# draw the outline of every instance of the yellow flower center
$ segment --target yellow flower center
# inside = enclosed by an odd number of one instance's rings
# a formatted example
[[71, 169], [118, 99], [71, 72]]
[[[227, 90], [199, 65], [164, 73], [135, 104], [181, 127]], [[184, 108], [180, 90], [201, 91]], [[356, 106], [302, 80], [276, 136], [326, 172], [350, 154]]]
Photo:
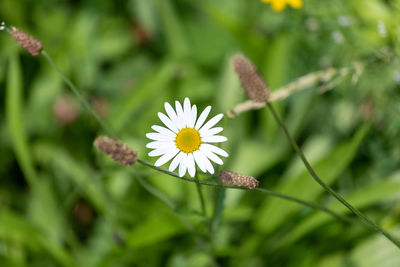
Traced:
[[185, 153], [191, 153], [199, 149], [199, 148], [201, 144], [201, 139], [200, 134], [196, 129], [190, 128], [182, 128], [178, 133], [175, 139], [175, 141], [177, 148], [181, 151]]

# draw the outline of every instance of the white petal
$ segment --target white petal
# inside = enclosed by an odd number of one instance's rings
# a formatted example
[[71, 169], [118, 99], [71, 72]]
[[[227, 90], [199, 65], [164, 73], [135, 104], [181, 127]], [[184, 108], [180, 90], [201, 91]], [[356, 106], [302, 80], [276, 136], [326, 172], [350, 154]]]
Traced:
[[160, 156], [166, 154], [169, 150], [170, 152], [171, 148], [160, 148], [162, 149], [157, 149], [153, 150], [147, 154], [151, 157]]
[[179, 176], [181, 177], [185, 175], [187, 168], [187, 163], [186, 165], [187, 158], [187, 154], [183, 153], [183, 156], [181, 162], [180, 160], [179, 171]]
[[215, 135], [214, 136], [210, 136], [202, 138], [201, 137], [202, 142], [215, 143], [223, 142], [227, 141], [227, 138], [225, 136]]
[[195, 129], [198, 130], [203, 124], [205, 120], [206, 120], [209, 113], [211, 109], [211, 106], [207, 106], [201, 114], [198, 119], [195, 125]]
[[195, 118], [193, 118], [193, 114], [191, 104], [189, 98], [185, 98], [184, 103], [184, 110], [185, 118], [187, 123], [187, 127], [193, 128], [194, 126]]
[[160, 112], [158, 112], [158, 116], [163, 123], [171, 130], [176, 133], [178, 132], [178, 129], [166, 115]]
[[202, 138], [203, 137], [207, 137], [212, 136], [221, 132], [222, 130], [223, 132], [223, 128], [221, 127], [214, 127], [216, 128], [212, 128], [207, 130], [199, 131], [199, 132]]
[[200, 151], [204, 153], [204, 155], [212, 161], [220, 165], [224, 164], [223, 163], [223, 161], [217, 156], [212, 152], [206, 149], [203, 148], [205, 147], [200, 147]]
[[189, 98], [186, 97], [184, 101], [184, 113], [186, 122], [186, 126], [192, 128], [193, 126], [191, 110], [191, 104]]
[[214, 174], [214, 170], [213, 166], [208, 158], [200, 151], [200, 153], [204, 156], [204, 160], [206, 167], [207, 171], [211, 174]]
[[208, 150], [216, 154], [220, 155], [224, 157], [228, 157], [229, 156], [227, 152], [226, 152], [222, 149], [216, 146], [208, 144], [203, 144], [201, 145], [203, 149]]
[[178, 124], [178, 118], [176, 114], [171, 105], [167, 102], [164, 105], [164, 106], [168, 116], [170, 119], [174, 124], [176, 127]]
[[146, 137], [152, 140], [159, 141], [173, 141], [176, 139], [173, 137], [168, 136], [158, 133], [148, 133], [147, 132]]
[[146, 147], [152, 149], [165, 148], [169, 147], [173, 148], [177, 146], [176, 145], [175, 142], [167, 141], [154, 141], [147, 144], [146, 143]]
[[219, 114], [215, 116], [211, 119], [205, 124], [201, 127], [200, 131], [205, 131], [211, 128], [212, 127], [222, 119], [223, 115], [224, 114]]
[[198, 106], [194, 105], [192, 107], [192, 119], [193, 123], [192, 128], [194, 127], [197, 117], [197, 107]]
[[154, 165], [158, 167], [159, 166], [163, 165], [164, 164], [173, 158], [179, 151], [176, 147], [175, 149], [169, 151], [157, 160], [155, 164]]
[[204, 162], [206, 158], [205, 157], [199, 150], [193, 152], [193, 156], [197, 165], [201, 170], [201, 172], [202, 170], [205, 174], [207, 170], [205, 162]]
[[151, 128], [155, 131], [164, 135], [172, 137], [176, 138], [176, 134], [170, 130], [164, 127], [156, 125], [153, 125]]
[[181, 105], [178, 101], [175, 101], [175, 107], [178, 120], [178, 129], [181, 129], [186, 127], [186, 122], [182, 106]]
[[169, 167], [169, 171], [173, 172], [177, 167], [181, 161], [184, 155], [183, 151], [182, 153], [181, 151], [172, 161]]
[[195, 176], [196, 169], [195, 167], [195, 163], [192, 153], [191, 153], [189, 154], [188, 155], [187, 159], [188, 171], [190, 176], [193, 177]]

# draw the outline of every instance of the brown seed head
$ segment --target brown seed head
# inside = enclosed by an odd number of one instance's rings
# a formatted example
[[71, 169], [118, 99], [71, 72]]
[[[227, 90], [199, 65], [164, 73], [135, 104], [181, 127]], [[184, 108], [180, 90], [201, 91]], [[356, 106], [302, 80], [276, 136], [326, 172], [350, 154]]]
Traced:
[[96, 138], [94, 142], [94, 146], [100, 151], [110, 156], [114, 161], [119, 162], [122, 166], [128, 165], [132, 165], [138, 160], [137, 153], [130, 148], [125, 144], [112, 138], [105, 136], [101, 136]]
[[256, 102], [260, 102], [265, 103], [268, 101], [270, 94], [269, 88], [265, 81], [258, 71], [254, 64], [248, 59], [240, 54], [238, 54], [233, 57], [234, 70], [238, 74], [241, 84], [247, 95], [250, 99]]
[[21, 47], [22, 47], [33, 56], [37, 56], [42, 51], [43, 47], [42, 42], [29, 35], [23, 31], [15, 27], [12, 27], [12, 29], [11, 33], [13, 37], [18, 43]]
[[254, 189], [255, 188], [259, 185], [259, 181], [253, 177], [240, 174], [229, 171], [221, 171], [219, 174], [219, 178], [220, 180], [223, 184], [240, 186], [247, 187], [250, 189]]

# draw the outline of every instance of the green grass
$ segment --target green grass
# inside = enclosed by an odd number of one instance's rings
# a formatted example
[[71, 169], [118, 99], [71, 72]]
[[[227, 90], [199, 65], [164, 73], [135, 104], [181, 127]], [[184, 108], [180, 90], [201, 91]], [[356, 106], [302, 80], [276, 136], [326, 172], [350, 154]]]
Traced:
[[[188, 97], [201, 109], [212, 104], [212, 114], [225, 113], [246, 99], [231, 65], [231, 56], [240, 51], [255, 63], [273, 91], [308, 73], [329, 68], [349, 68], [349, 73], [327, 82], [319, 82], [272, 104], [320, 177], [336, 191], [380, 227], [400, 238], [399, 173], [400, 148], [398, 144], [400, 128], [399, 105], [400, 70], [399, 1], [367, 0], [304, 0], [304, 7], [298, 10], [288, 9], [279, 13], [257, 0], [234, 0], [204, 1], [160, 0], [94, 1], [2, 0], [0, 4], [0, 20], [24, 30], [42, 41], [46, 52], [76, 87], [76, 96], [44, 56], [32, 57], [16, 44], [8, 33], [0, 31], [0, 195], [0, 266], [328, 266], [400, 266], [400, 252], [393, 243], [357, 222], [357, 218], [313, 181], [267, 108], [245, 112], [223, 122], [224, 134], [229, 140], [222, 146], [230, 155], [221, 168], [254, 176], [260, 181], [261, 192], [202, 185], [207, 216], [202, 216], [196, 185], [138, 164], [133, 167], [122, 167], [94, 149], [92, 143], [97, 136], [111, 132], [137, 151], [141, 159], [154, 163], [154, 158], [148, 157], [146, 133], [151, 131], [151, 125], [158, 124], [157, 112], [163, 111], [163, 104]], [[67, 122], [55, 114], [56, 103], [65, 98], [90, 103], [103, 125], [82, 105], [76, 111], [78, 116]], [[343, 221], [321, 211], [271, 195], [268, 190], [304, 200], [320, 207], [324, 207], [351, 220]], [[200, 182], [216, 184], [215, 178], [200, 174]], [[322, 95], [319, 90], [331, 82], [333, 87]], [[385, 24], [386, 36], [378, 31], [378, 24]]]

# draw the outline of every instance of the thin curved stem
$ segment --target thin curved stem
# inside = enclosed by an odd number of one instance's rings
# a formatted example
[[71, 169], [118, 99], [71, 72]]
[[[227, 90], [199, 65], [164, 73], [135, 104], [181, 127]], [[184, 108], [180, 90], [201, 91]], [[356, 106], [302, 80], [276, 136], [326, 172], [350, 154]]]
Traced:
[[169, 199], [161, 192], [148, 183], [145, 179], [143, 179], [140, 175], [136, 174], [136, 179], [143, 188], [145, 189], [151, 194], [167, 205], [171, 210], [175, 210], [176, 207], [175, 206], [173, 202]]
[[288, 130], [282, 121], [277, 114], [273, 107], [271, 103], [267, 103], [268, 107], [273, 115], [274, 118], [278, 124], [284, 132], [288, 140], [292, 147], [299, 156], [314, 180], [329, 193], [334, 197], [346, 207], [354, 214], [359, 217], [364, 224], [379, 233], [383, 235], [399, 248], [400, 248], [400, 241], [387, 232], [381, 228], [349, 203], [340, 195], [333, 190], [330, 186], [324, 183], [316, 173], [304, 155], [304, 154], [300, 148], [291, 136]]
[[205, 181], [198, 180], [186, 177], [185, 176], [181, 177], [175, 173], [171, 172], [163, 168], [157, 167], [146, 161], [138, 158], [138, 162], [146, 166], [178, 179], [202, 185], [217, 187], [232, 189], [245, 190], [250, 191], [254, 191], [269, 195], [275, 197], [279, 198], [298, 203], [299, 204], [313, 209], [322, 211], [334, 217], [347, 222], [354, 222], [354, 220], [350, 218], [341, 215], [323, 206], [302, 200], [298, 198], [283, 194], [273, 191], [266, 189], [259, 188], [251, 189], [246, 187], [242, 187], [231, 185], [221, 184]]
[[95, 111], [83, 96], [82, 96], [77, 88], [71, 81], [58, 67], [47, 52], [44, 49], [41, 53], [44, 57], [50, 64], [59, 74], [75, 95], [84, 107], [93, 117], [99, 124], [103, 129], [105, 131], [111, 136], [117, 137], [116, 136], [107, 125], [103, 122]]

